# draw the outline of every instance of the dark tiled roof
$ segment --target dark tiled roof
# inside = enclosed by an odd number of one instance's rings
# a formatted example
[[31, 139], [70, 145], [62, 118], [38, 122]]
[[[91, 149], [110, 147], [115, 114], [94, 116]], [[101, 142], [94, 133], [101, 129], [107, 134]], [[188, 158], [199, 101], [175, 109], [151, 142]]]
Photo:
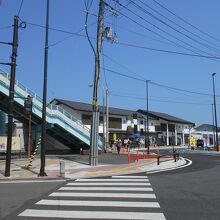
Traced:
[[[52, 104], [52, 102], [58, 105], [61, 104], [63, 104], [75, 110], [81, 111], [92, 112], [92, 105], [87, 103], [78, 102], [65, 100], [59, 99], [55, 99], [51, 101]], [[138, 117], [142, 117], [142, 115], [135, 111], [122, 109], [109, 107], [109, 114], [112, 115], [128, 116], [132, 116], [134, 114], [138, 114]], [[99, 106], [100, 111], [103, 111], [103, 106]], [[104, 110], [105, 112], [105, 109]]]
[[[92, 112], [92, 105], [87, 103], [78, 102], [74, 101], [70, 101], [61, 99], [55, 99], [50, 102], [57, 105], [62, 104], [67, 106], [75, 110], [79, 111]], [[183, 119], [178, 118], [164, 113], [149, 111], [149, 118], [152, 119], [163, 119], [169, 122], [173, 122], [180, 123], [189, 124], [194, 126], [195, 125], [193, 122], [187, 121]], [[146, 118], [146, 111], [144, 110], [139, 109], [138, 111], [134, 111], [130, 110], [122, 109], [117, 108], [109, 107], [109, 114], [112, 115], [127, 116], [131, 116], [136, 113], [137, 114], [139, 118]], [[103, 111], [103, 106], [99, 106], [100, 111]]]
[[[195, 130], [198, 131], [208, 131], [212, 132], [213, 130], [213, 125], [207, 124], [203, 124], [201, 125], [196, 127]], [[218, 126], [218, 132], [220, 132], [220, 128]], [[215, 131], [215, 128], [214, 129]]]
[[[193, 125], [194, 126], [195, 124], [193, 122], [187, 121], [183, 119], [172, 116], [165, 113], [156, 112], [152, 111], [149, 111], [149, 116], [153, 118], [167, 120], [165, 121], [172, 122], [181, 123]], [[145, 115], [148, 113], [144, 110], [139, 109], [138, 112], [143, 114]]]

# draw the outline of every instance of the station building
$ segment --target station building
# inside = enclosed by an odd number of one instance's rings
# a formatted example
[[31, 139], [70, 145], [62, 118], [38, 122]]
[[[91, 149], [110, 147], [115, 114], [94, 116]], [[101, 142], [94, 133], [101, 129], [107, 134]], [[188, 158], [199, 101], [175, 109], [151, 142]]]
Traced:
[[[179, 145], [188, 145], [191, 134], [191, 130], [195, 125], [194, 123], [165, 113], [149, 111], [148, 114], [148, 126], [150, 146], [155, 144], [159, 146], [172, 145], [178, 146]], [[109, 143], [112, 143], [118, 138], [122, 139], [127, 138], [131, 135], [136, 133], [144, 135], [147, 130], [146, 122], [147, 118], [147, 112], [144, 110], [130, 110], [110, 107], [108, 108], [109, 114]], [[92, 106], [91, 104], [73, 101], [58, 99], [53, 99], [51, 104], [60, 106], [64, 109], [71, 114], [89, 128], [91, 128], [92, 112]], [[106, 124], [106, 106], [99, 106], [100, 113], [99, 128], [99, 133], [102, 137], [106, 130], [105, 131]]]

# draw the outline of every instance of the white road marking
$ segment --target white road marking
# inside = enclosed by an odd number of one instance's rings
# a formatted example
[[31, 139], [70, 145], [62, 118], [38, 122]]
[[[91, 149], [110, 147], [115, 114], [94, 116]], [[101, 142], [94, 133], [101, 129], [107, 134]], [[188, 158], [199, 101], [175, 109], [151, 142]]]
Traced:
[[81, 182], [114, 182], [118, 181], [123, 182], [146, 182], [150, 180], [146, 179], [134, 179], [130, 178], [124, 179], [101, 179], [95, 178], [97, 179], [78, 179], [74, 181]]
[[101, 183], [92, 182], [94, 183], [88, 183], [72, 182], [74, 183], [69, 183], [66, 185], [71, 186], [149, 186], [152, 184], [148, 183], [114, 183], [116, 182], [110, 183], [111, 182], [105, 183], [103, 182]]
[[58, 190], [76, 190], [77, 192], [77, 190], [81, 191], [79, 190], [86, 191], [92, 191], [96, 190], [98, 191], [102, 190], [107, 191], [144, 191], [142, 192], [147, 191], [153, 191], [153, 189], [149, 187], [137, 187], [139, 188], [135, 187], [62, 187]]
[[134, 179], [148, 179], [148, 177], [144, 176], [112, 176], [112, 178], [123, 178], [121, 179], [125, 178], [129, 179], [127, 178]]
[[184, 158], [183, 159], [188, 161], [189, 163], [182, 166], [171, 168], [163, 169], [152, 171], [145, 172], [148, 174], [156, 173], [160, 172], [171, 171], [169, 170], [174, 170], [186, 167], [191, 165], [192, 163], [192, 161], [188, 159]]
[[146, 213], [140, 212], [121, 212], [101, 211], [71, 211], [51, 210], [44, 210], [30, 209], [26, 209], [25, 211], [20, 214], [19, 215], [19, 216], [30, 217], [40, 217], [61, 218], [67, 218], [86, 219], [84, 218], [93, 219], [113, 219], [142, 220], [165, 220], [165, 217], [163, 213], [150, 213], [144, 212]]
[[7, 184], [20, 183], [41, 183], [56, 182], [66, 182], [66, 180], [60, 180], [54, 179], [56, 180], [18, 180], [4, 181], [0, 181], [0, 184], [5, 184], [3, 183]]
[[48, 196], [55, 197], [86, 197], [107, 198], [149, 198], [156, 199], [156, 198], [155, 194], [147, 194], [129, 193], [95, 193], [86, 193], [80, 192], [82, 193], [72, 192], [55, 192], [53, 193], [52, 193]]
[[136, 207], [153, 208], [160, 208], [160, 206], [158, 202], [133, 202], [115, 201], [91, 201], [73, 200], [41, 200], [35, 204], [40, 205], [46, 205], [65, 206], [86, 206], [105, 207]]

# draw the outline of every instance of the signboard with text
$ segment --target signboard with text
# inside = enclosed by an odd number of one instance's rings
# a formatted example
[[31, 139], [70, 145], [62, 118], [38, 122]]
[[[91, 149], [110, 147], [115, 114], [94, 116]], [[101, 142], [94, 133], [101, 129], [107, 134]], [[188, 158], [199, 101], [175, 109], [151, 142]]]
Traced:
[[[12, 151], [20, 151], [21, 146], [20, 145], [20, 137], [12, 137]], [[0, 136], [0, 152], [6, 152], [7, 148], [7, 137], [5, 136]]]

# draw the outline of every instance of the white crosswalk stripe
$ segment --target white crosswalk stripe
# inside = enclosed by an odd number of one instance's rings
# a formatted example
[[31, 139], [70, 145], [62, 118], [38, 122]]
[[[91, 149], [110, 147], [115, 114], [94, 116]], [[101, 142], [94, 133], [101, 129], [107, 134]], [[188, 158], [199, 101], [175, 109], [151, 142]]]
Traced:
[[158, 208], [160, 207], [158, 202], [131, 202], [113, 201], [92, 201], [66, 200], [41, 200], [35, 204], [42, 205], [51, 205], [70, 206], [96, 206], [113, 207], [147, 207]]
[[145, 187], [140, 187], [142, 188], [138, 187], [134, 188], [135, 187], [125, 187], [121, 188], [117, 187], [62, 187], [58, 190], [67, 190], [82, 191], [82, 190], [85, 191], [103, 191], [101, 190], [106, 191], [142, 191], [140, 192], [145, 191], [153, 191], [153, 189], [148, 187], [149, 188]]
[[[111, 182], [105, 183], [106, 182], [99, 183], [95, 182], [89, 183], [83, 183], [76, 182], [72, 183], [68, 183], [67, 186], [124, 186], [125, 184], [123, 183], [118, 183], [114, 182], [110, 183]], [[150, 186], [150, 183], [135, 183], [135, 186]], [[126, 183], [126, 187], [127, 186], [134, 186], [134, 183]]]
[[[57, 197], [86, 197], [101, 198], [99, 197], [108, 198], [118, 198], [119, 196], [119, 194], [117, 193], [104, 193], [100, 192], [92, 193], [88, 192], [84, 193], [82, 192], [78, 193], [64, 192], [54, 192], [56, 193], [52, 193], [48, 196]], [[137, 193], [139, 194], [129, 193], [120, 193], [120, 198], [135, 198], [133, 199], [142, 198], [148, 199], [150, 198], [154, 199], [156, 198], [155, 194], [149, 193], [151, 194], [143, 194]]]
[[[131, 178], [129, 175], [129, 177], [125, 179], [125, 178], [120, 179], [120, 180], [116, 178], [108, 179], [89, 179], [90, 182], [120, 182], [118, 181], [123, 182], [138, 182], [136, 181], [141, 182], [146, 182], [150, 180], [146, 179], [137, 179]], [[78, 179], [75, 181], [80, 182], [88, 182], [88, 179]]]
[[[44, 217], [60, 218], [64, 218], [85, 219], [103, 219], [101, 220], [108, 219], [116, 219], [121, 220], [119, 219], [134, 220], [164, 220], [165, 218], [163, 214], [161, 213], [154, 213], [128, 212], [113, 212], [93, 211], [72, 211], [52, 210], [42, 210], [28, 209], [18, 216]], [[108, 216], [107, 212], [108, 213], [110, 214]]]
[[78, 179], [74, 182], [70, 182], [48, 195], [48, 197], [39, 201], [31, 208], [25, 210], [17, 216], [28, 218], [37, 217], [38, 219], [45, 218], [68, 219], [103, 219], [101, 220], [110, 219], [116, 219], [120, 220], [124, 219], [143, 220], [149, 219], [154, 220], [164, 220], [166, 219], [164, 215], [160, 210], [160, 206], [156, 199], [156, 195], [155, 195], [147, 177], [145, 176], [134, 176], [129, 175], [125, 176], [112, 176], [112, 178], [102, 178]]

